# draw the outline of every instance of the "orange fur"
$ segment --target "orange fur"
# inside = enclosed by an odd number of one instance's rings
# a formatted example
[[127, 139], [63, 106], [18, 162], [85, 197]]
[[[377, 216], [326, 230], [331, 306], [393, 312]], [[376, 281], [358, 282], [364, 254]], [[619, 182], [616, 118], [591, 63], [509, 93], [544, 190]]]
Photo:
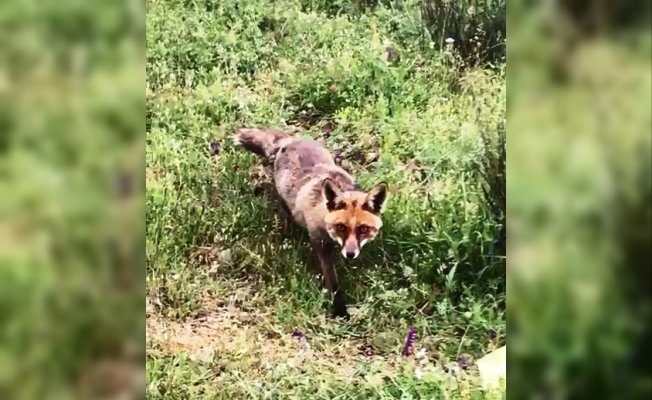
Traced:
[[356, 191], [343, 192], [331, 180], [325, 180], [324, 185], [324, 196], [327, 201], [328, 212], [324, 219], [326, 229], [330, 237], [342, 246], [342, 254], [348, 258], [354, 258], [358, 256], [363, 245], [375, 238], [382, 226], [382, 220], [380, 216], [386, 195], [386, 184], [382, 183], [378, 184], [367, 193]]

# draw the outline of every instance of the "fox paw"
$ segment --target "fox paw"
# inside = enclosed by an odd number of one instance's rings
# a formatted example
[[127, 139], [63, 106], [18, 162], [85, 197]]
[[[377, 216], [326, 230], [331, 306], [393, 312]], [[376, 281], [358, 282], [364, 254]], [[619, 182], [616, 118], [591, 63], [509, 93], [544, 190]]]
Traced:
[[292, 234], [292, 227], [290, 222], [285, 221], [281, 230], [281, 235], [286, 238], [290, 237]]
[[343, 302], [337, 301], [333, 303], [333, 317], [338, 318], [342, 318], [347, 321], [351, 318], [348, 312], [346, 304]]

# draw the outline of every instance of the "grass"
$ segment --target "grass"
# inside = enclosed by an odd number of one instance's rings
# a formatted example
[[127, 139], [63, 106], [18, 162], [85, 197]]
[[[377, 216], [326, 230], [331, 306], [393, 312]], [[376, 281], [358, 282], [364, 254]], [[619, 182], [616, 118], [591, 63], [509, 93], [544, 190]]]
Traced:
[[[452, 50], [439, 51], [425, 38], [414, 1], [406, 1], [402, 10], [380, 6], [356, 16], [330, 13], [295, 1], [175, 1], [151, 0], [147, 2], [147, 161], [146, 174], [147, 240], [147, 398], [301, 398], [308, 394], [314, 399], [421, 398], [484, 398], [472, 361], [506, 342], [504, 244], [500, 242], [501, 221], [485, 195], [486, 165], [497, 145], [506, 116], [505, 66], [488, 70], [459, 68]], [[237, 126], [274, 126], [297, 130], [297, 134], [322, 140], [365, 187], [384, 179], [391, 187], [382, 235], [354, 262], [337, 267], [354, 312], [348, 323], [329, 318], [329, 298], [307, 265], [309, 252], [304, 232], [283, 240], [273, 204], [258, 189], [271, 180], [253, 156], [234, 148], [228, 137]], [[418, 328], [414, 357], [400, 355], [410, 325]], [[389, 46], [399, 58], [383, 58]], [[460, 358], [471, 366], [460, 369]]]

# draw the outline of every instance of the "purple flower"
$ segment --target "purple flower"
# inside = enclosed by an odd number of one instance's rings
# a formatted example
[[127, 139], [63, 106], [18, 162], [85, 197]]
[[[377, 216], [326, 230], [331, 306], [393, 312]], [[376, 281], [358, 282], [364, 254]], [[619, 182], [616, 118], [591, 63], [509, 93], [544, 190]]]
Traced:
[[292, 337], [297, 338], [302, 338], [306, 335], [301, 331], [297, 330], [293, 330], [292, 333]]
[[492, 340], [496, 338], [496, 331], [494, 329], [490, 329], [488, 333], [490, 339]]
[[468, 362], [466, 358], [464, 357], [460, 357], [458, 360], [458, 364], [461, 369], [466, 370], [468, 369]]
[[219, 154], [221, 147], [219, 143], [215, 142], [211, 142], [209, 147], [210, 153], [213, 156]]
[[414, 339], [415, 341], [417, 331], [415, 326], [413, 326], [409, 328], [409, 330], [408, 335], [406, 341], [403, 353], [403, 355], [407, 357], [411, 355], [412, 354]]

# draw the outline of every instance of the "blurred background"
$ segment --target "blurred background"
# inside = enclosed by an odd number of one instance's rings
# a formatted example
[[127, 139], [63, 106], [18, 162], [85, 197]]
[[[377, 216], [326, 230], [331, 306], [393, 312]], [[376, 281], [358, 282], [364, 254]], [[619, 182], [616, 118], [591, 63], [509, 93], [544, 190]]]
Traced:
[[650, 319], [651, 171], [651, 81], [650, 2], [557, 1], [533, 2], [511, 1], [508, 11], [509, 36], [508, 117], [509, 152], [507, 182], [510, 242], [508, 248], [508, 330], [511, 334], [508, 350], [509, 396], [515, 398], [650, 398]]
[[[142, 1], [25, 1], [0, 4], [0, 299], [0, 396], [11, 399], [93, 397], [130, 393], [144, 397], [144, 167], [145, 5]], [[648, 398], [651, 390], [650, 365], [651, 139], [651, 69], [650, 2], [641, 1], [606, 2], [594, 0], [567, 2], [513, 0], [506, 15], [509, 24], [508, 127], [511, 148], [508, 163], [509, 263], [509, 396], [515, 398]], [[429, 3], [424, 3], [423, 18], [428, 18]]]
[[1, 2], [0, 8], [0, 398], [9, 399], [100, 398], [133, 392], [144, 397], [144, 280], [144, 172], [145, 3], [137, 1], [36, 1]]

